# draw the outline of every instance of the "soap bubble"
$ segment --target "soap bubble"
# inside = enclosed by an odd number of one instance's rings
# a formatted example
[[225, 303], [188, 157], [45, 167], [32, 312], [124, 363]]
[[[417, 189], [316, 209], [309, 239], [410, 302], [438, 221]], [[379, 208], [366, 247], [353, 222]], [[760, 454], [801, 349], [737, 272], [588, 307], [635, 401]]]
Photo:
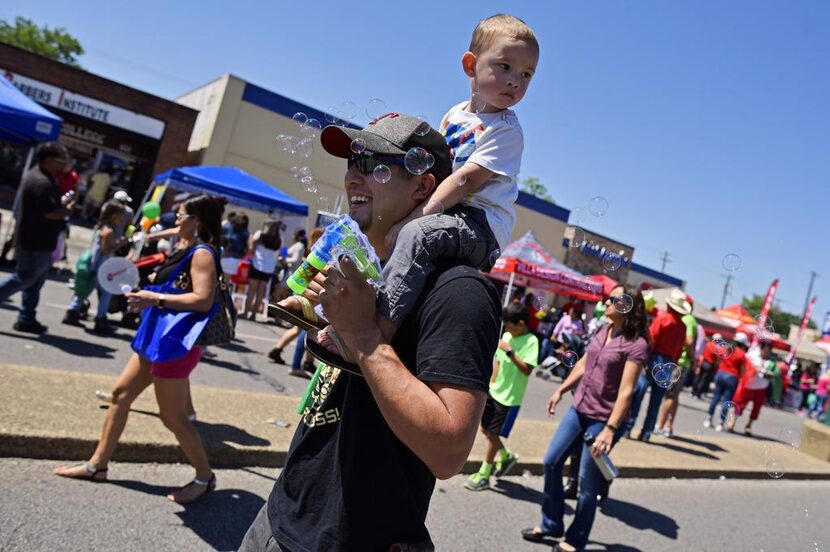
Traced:
[[300, 125], [302, 125], [306, 123], [308, 119], [308, 117], [305, 113], [301, 112], [296, 112], [292, 117], [293, 120]]
[[761, 317], [759, 314], [755, 319], [757, 334], [759, 340], [769, 340], [773, 338], [775, 333], [774, 327], [772, 319], [768, 316], [767, 317], [763, 324], [761, 324]]
[[575, 225], [580, 225], [584, 223], [584, 211], [582, 207], [577, 207], [572, 210], [572, 217], [573, 215]]
[[764, 457], [770, 457], [772, 453], [772, 445], [769, 443], [764, 442], [759, 445], [761, 452]]
[[306, 190], [311, 193], [316, 193], [318, 190], [317, 185], [315, 179], [311, 176], [305, 176], [301, 178], [301, 182], [304, 186]]
[[351, 151], [356, 154], [360, 154], [364, 152], [366, 148], [366, 145], [364, 140], [360, 138], [356, 138], [351, 142], [350, 147]]
[[562, 354], [561, 359], [562, 363], [569, 368], [572, 368], [577, 362], [579, 358], [577, 353], [572, 350], [568, 350]]
[[428, 134], [430, 130], [431, 126], [429, 124], [426, 120], [426, 118], [422, 116], [419, 116], [416, 118], [422, 122], [415, 128], [414, 134], [417, 136], [422, 137]]
[[378, 182], [383, 184], [389, 181], [391, 177], [391, 171], [389, 167], [385, 165], [378, 165], [373, 172], [374, 179]]
[[730, 358], [733, 352], [733, 348], [732, 344], [725, 340], [721, 339], [715, 339], [714, 342], [715, 348], [715, 352], [718, 357], [722, 359]]
[[500, 249], [496, 249], [490, 253], [489, 261], [491, 266], [495, 264], [500, 257], [501, 255], [501, 251]]
[[428, 171], [434, 164], [434, 157], [422, 147], [414, 147], [409, 149], [405, 156], [404, 163], [407, 170], [414, 175], [421, 175]]
[[329, 106], [324, 114], [326, 122], [332, 124], [336, 124], [343, 116], [342, 112], [337, 108], [333, 106]]
[[313, 138], [306, 137], [298, 141], [295, 148], [296, 153], [303, 157], [307, 159], [311, 157], [313, 153]]
[[290, 168], [290, 173], [293, 177], [298, 178], [299, 178], [300, 174], [299, 173], [299, 167], [295, 165]]
[[532, 304], [537, 310], [544, 310], [548, 307], [544, 296], [539, 295], [535, 295], [533, 299]]
[[300, 178], [304, 177], [311, 176], [313, 177], [313, 173], [312, 169], [308, 166], [301, 166], [298, 171]]
[[741, 259], [738, 255], [733, 253], [729, 253], [723, 257], [722, 261], [722, 265], [724, 269], [730, 272], [734, 272], [740, 269], [742, 263]]
[[766, 465], [766, 469], [769, 476], [775, 479], [781, 479], [785, 474], [785, 468], [783, 464], [778, 460], [773, 458], [767, 461]]
[[383, 115], [387, 113], [387, 106], [383, 99], [375, 98], [368, 101], [365, 111], [370, 120], [374, 120]]
[[331, 212], [331, 203], [328, 197], [324, 195], [318, 196], [317, 202], [318, 210], [320, 211]]
[[724, 401], [720, 407], [720, 418], [724, 424], [733, 425], [735, 422], [736, 418], [740, 416], [740, 408], [735, 402], [731, 401]]
[[606, 252], [602, 258], [602, 262], [604, 269], [610, 272], [616, 271], [620, 269], [622, 265], [622, 258], [618, 255], [612, 252]]
[[626, 294], [622, 294], [613, 298], [612, 303], [613, 306], [616, 311], [622, 314], [626, 314], [632, 310], [634, 301], [630, 295]]
[[486, 107], [486, 101], [483, 95], [474, 89], [471, 93], [471, 96], [469, 104], [469, 111], [478, 114], [482, 113]]
[[604, 197], [600, 196], [595, 196], [589, 201], [588, 206], [589, 211], [593, 216], [600, 217], [604, 216], [607, 212], [609, 206], [608, 202]]
[[569, 240], [569, 247], [577, 249], [583, 247], [586, 243], [586, 235], [584, 230], [578, 227], [574, 226], [569, 229], [568, 233], [572, 236]]
[[292, 153], [296, 150], [297, 144], [299, 140], [295, 137], [290, 135], [281, 134], [276, 137], [275, 141], [280, 150], [284, 152], [288, 152]]
[[343, 119], [350, 121], [357, 117], [358, 111], [358, 106], [352, 101], [347, 100], [342, 102], [339, 107], [339, 111]]
[[322, 127], [321, 123], [316, 119], [310, 118], [302, 125], [300, 130], [303, 135], [311, 137], [316, 137], [320, 131]]
[[798, 450], [801, 446], [802, 440], [802, 434], [798, 429], [791, 427], [784, 427], [779, 433], [779, 437], [782, 442], [794, 450]]
[[671, 369], [661, 362], [651, 367], [651, 375], [653, 380], [657, 386], [663, 389], [668, 389], [672, 383], [672, 376]]
[[679, 381], [683, 373], [681, 367], [674, 363], [669, 362], [664, 364], [664, 369], [668, 370], [670, 375], [670, 381], [672, 385]]

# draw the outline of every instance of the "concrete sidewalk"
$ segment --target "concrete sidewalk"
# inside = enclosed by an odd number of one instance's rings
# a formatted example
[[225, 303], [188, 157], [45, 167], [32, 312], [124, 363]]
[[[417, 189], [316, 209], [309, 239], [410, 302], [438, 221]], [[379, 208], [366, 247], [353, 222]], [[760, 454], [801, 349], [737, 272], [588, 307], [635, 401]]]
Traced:
[[[93, 395], [96, 389], [109, 390], [115, 381], [113, 377], [13, 365], [0, 364], [0, 456], [8, 456], [62, 460], [83, 460], [90, 456], [100, 435], [106, 406]], [[628, 440], [621, 441], [611, 456], [624, 477], [733, 478], [768, 478], [767, 463], [771, 457], [783, 465], [786, 478], [830, 479], [830, 464], [788, 448], [777, 442], [746, 438], [723, 437], [711, 430], [701, 430], [701, 434], [676, 436], [672, 439], [656, 438], [649, 444]], [[299, 417], [294, 412], [299, 399], [205, 387], [192, 387], [193, 399], [199, 418], [197, 424], [212, 462], [217, 466], [282, 466]], [[161, 423], [152, 389], [148, 389], [136, 402], [113, 460], [127, 462], [175, 462], [184, 461], [173, 435]], [[557, 425], [553, 422], [520, 421], [516, 422], [508, 443], [520, 456], [519, 472], [527, 470], [534, 474], [542, 474], [542, 457]], [[483, 454], [485, 441], [479, 436], [464, 472], [476, 471]], [[276, 427], [275, 420], [290, 422], [289, 428]], [[765, 452], [763, 444], [769, 445], [769, 456]]]

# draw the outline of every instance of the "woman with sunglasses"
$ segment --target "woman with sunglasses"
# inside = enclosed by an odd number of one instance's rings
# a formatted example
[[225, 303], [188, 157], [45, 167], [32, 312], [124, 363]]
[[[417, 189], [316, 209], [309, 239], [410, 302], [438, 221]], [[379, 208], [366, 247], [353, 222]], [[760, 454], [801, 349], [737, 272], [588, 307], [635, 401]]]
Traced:
[[[542, 524], [522, 531], [523, 538], [533, 542], [543, 542], [548, 538], [566, 537], [554, 550], [570, 552], [583, 549], [587, 544], [595, 516], [602, 475], [592, 457], [608, 454], [622, 434], [620, 430], [626, 420], [634, 388], [649, 349], [644, 302], [639, 290], [618, 285], [606, 300], [606, 324], [598, 330], [588, 346], [586, 352], [562, 384], [551, 396], [548, 403], [548, 413], [552, 418], [563, 394], [576, 386], [572, 405], [565, 413], [544, 457], [545, 480], [542, 505]], [[583, 447], [579, 472], [579, 491], [574, 519], [566, 533], [564, 525], [565, 498], [562, 478], [565, 461], [577, 447]], [[588, 436], [595, 438], [590, 449], [583, 441]]]
[[[186, 457], [196, 472], [196, 477], [182, 488], [168, 495], [170, 500], [183, 504], [194, 502], [215, 488], [216, 480], [198, 432], [189, 417], [189, 375], [199, 362], [202, 348], [195, 346], [184, 357], [166, 361], [153, 362], [135, 353], [130, 356], [111, 393], [112, 401], [105, 418], [102, 437], [90, 459], [80, 465], [59, 467], [54, 471], [58, 476], [95, 481], [106, 481], [108, 463], [114, 452], [127, 421], [131, 404], [149, 385], [153, 384], [159, 408], [160, 417], [165, 426], [173, 432]], [[222, 202], [204, 194], [187, 200], [180, 205], [176, 218], [179, 231], [178, 249], [156, 271], [153, 283], [162, 283], [172, 276], [180, 262], [192, 254], [173, 285], [183, 293], [167, 295], [145, 290], [127, 294], [128, 304], [137, 311], [150, 307], [164, 308], [176, 311], [207, 312], [214, 304], [216, 287], [218, 280], [216, 259], [220, 251]], [[213, 252], [203, 247], [194, 249], [201, 244], [209, 246]]]

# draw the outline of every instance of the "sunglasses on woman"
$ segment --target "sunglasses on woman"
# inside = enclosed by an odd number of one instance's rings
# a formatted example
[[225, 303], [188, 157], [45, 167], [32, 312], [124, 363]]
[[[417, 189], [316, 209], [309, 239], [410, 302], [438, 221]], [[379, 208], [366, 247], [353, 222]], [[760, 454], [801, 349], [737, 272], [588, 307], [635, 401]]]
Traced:
[[365, 175], [373, 174], [376, 168], [382, 165], [397, 165], [405, 168], [404, 157], [399, 156], [380, 154], [372, 152], [364, 152], [359, 154], [350, 154], [347, 160], [347, 167], [350, 168], [356, 166], [361, 173]]

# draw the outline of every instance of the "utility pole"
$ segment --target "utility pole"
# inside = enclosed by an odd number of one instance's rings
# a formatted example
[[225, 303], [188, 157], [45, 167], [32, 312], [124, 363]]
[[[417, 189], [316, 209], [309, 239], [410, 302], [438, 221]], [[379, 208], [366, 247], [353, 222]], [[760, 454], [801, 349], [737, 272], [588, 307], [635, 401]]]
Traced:
[[820, 275], [814, 271], [809, 272], [811, 275], [810, 282], [808, 287], [807, 296], [806, 298], [803, 312], [806, 312], [811, 296], [812, 291], [815, 278]]
[[667, 251], [666, 250], [661, 258], [662, 261], [661, 272], [665, 273], [666, 265], [666, 264], [670, 262], [669, 256], [669, 252]]
[[731, 290], [731, 283], [733, 276], [731, 275], [725, 275], [726, 281], [724, 285], [722, 299], [720, 307], [722, 310], [725, 306], [725, 303], [727, 296]]

